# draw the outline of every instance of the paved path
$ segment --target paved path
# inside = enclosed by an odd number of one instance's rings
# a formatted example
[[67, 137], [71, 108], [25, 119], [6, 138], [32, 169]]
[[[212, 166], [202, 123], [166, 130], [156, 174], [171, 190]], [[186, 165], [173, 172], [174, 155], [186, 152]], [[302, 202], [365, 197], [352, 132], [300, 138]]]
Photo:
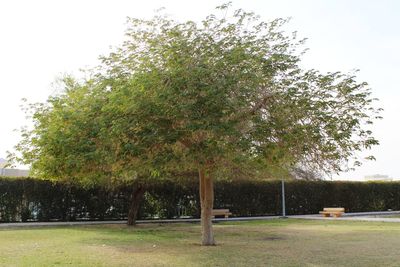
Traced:
[[[380, 217], [375, 216], [400, 215], [400, 211], [385, 211], [383, 212], [367, 212], [349, 213], [345, 213], [343, 217], [337, 218], [327, 217], [323, 217], [318, 214], [306, 215], [295, 215], [287, 216], [287, 218], [314, 220], [327, 220], [360, 221], [383, 222], [400, 222], [400, 218]], [[78, 221], [74, 222], [29, 222], [7, 223], [0, 223], [0, 228], [38, 227], [51, 226], [64, 226], [87, 225], [117, 224], [126, 224], [126, 221]], [[264, 220], [269, 220], [281, 218], [281, 216], [259, 216], [255, 217], [244, 217], [222, 218], [217, 218], [213, 221], [241, 221]], [[196, 223], [200, 222], [200, 219], [164, 219], [162, 220], [138, 220], [137, 224], [152, 223]]]
[[394, 218], [374, 217], [367, 217], [369, 216], [363, 217], [362, 216], [352, 217], [348, 216], [336, 218], [331, 217], [327, 217], [300, 215], [302, 216], [297, 216], [295, 217], [299, 219], [318, 220], [327, 220], [338, 221], [336, 220], [343, 221], [358, 221], [377, 222], [393, 222], [400, 223], [400, 218]]
[[400, 212], [400, 211], [385, 211], [383, 212], [365, 212], [349, 213], [345, 213], [343, 217], [336, 218], [332, 217], [323, 217], [318, 214], [308, 215], [300, 215], [290, 216], [290, 218], [306, 219], [315, 220], [332, 220], [355, 221], [359, 221], [382, 222], [400, 222], [400, 216], [398, 218], [394, 217], [379, 217], [382, 216], [400, 215]]

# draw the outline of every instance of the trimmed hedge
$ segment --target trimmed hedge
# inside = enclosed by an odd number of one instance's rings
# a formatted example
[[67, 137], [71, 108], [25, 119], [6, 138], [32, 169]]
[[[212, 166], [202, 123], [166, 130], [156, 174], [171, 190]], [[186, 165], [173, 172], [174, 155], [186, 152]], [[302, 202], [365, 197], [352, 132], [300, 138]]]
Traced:
[[53, 220], [70, 221], [88, 219], [97, 220], [110, 219], [122, 219], [126, 217], [127, 210], [130, 192], [127, 188], [119, 188], [118, 192], [108, 191], [99, 187], [97, 188], [85, 189], [73, 186], [67, 186], [60, 183], [54, 183], [47, 181], [32, 179], [0, 179], [0, 221], [6, 222], [17, 221], [49, 221]]
[[[117, 220], [126, 219], [132, 187], [128, 186], [120, 187], [113, 190], [107, 190], [101, 187], [87, 189], [46, 181], [27, 178], [15, 179], [0, 178], [0, 222], [29, 221], [48, 221], [101, 220]], [[344, 207], [346, 212], [392, 210], [400, 210], [400, 182], [372, 182], [368, 183], [356, 182], [302, 181], [295, 180], [285, 182], [287, 215], [310, 214], [318, 213], [324, 207]], [[235, 216], [248, 216], [281, 215], [281, 181], [264, 181], [260, 182], [244, 181], [229, 182], [221, 181], [215, 183], [215, 208], [229, 208]], [[165, 181], [149, 186], [140, 209], [139, 218], [173, 218], [182, 216], [199, 217], [200, 213], [197, 183], [177, 184], [170, 182]]]

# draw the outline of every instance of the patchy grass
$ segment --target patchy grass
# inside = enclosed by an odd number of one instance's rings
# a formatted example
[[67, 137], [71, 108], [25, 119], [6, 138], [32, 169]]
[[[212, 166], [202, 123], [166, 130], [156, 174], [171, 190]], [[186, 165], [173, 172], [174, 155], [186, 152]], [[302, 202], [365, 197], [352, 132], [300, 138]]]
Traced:
[[337, 221], [278, 220], [260, 221], [215, 224], [215, 232], [218, 245], [214, 247], [200, 247], [200, 226], [195, 224], [141, 225], [134, 228], [118, 225], [87, 226], [17, 229], [0, 229], [0, 266], [354, 266], [396, 266], [400, 261], [398, 250], [400, 246], [400, 224], [392, 223]]

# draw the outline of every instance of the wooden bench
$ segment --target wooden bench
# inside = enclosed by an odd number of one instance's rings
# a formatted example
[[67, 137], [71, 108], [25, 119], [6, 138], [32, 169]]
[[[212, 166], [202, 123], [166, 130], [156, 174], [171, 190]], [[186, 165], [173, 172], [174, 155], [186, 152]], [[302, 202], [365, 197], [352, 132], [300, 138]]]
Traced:
[[212, 217], [215, 218], [215, 216], [225, 216], [223, 217], [228, 218], [229, 215], [233, 215], [232, 214], [229, 210], [230, 209], [213, 209], [212, 212]]
[[324, 216], [322, 217], [328, 217], [332, 216], [336, 217], [340, 217], [345, 213], [345, 209], [343, 208], [324, 208], [323, 211], [318, 212]]

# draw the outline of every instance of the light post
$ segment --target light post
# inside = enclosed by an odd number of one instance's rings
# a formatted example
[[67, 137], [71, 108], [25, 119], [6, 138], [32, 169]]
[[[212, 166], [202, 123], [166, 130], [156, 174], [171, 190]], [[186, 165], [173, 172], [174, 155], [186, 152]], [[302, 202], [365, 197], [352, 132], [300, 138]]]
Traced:
[[287, 218], [286, 213], [285, 198], [285, 187], [284, 180], [282, 180], [281, 183], [282, 200], [282, 214], [281, 218]]

